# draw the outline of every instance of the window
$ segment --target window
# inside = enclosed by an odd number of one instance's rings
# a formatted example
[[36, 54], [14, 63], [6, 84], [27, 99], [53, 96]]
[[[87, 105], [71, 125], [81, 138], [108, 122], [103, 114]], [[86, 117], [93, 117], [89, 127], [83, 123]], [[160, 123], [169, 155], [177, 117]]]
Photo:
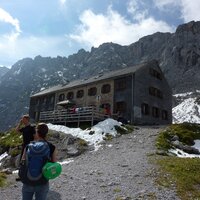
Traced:
[[95, 87], [91, 87], [93, 88], [88, 89], [88, 96], [95, 96], [97, 92], [97, 88]]
[[58, 101], [63, 101], [65, 99], [65, 95], [63, 94], [64, 93], [60, 94], [58, 99], [60, 100]]
[[149, 115], [150, 111], [149, 105], [145, 103], [142, 103], [141, 106], [141, 111], [143, 115]]
[[162, 78], [161, 73], [160, 73], [156, 70], [152, 68], [150, 68], [149, 72], [152, 76], [158, 78], [156, 79], [162, 80]]
[[84, 95], [84, 90], [78, 90], [76, 94], [77, 99], [78, 98], [82, 98]]
[[116, 82], [116, 90], [124, 90], [126, 87], [126, 79], [124, 78], [120, 78], [122, 79], [118, 79]]
[[109, 93], [111, 89], [111, 85], [109, 84], [104, 84], [101, 89], [101, 93], [104, 94]]
[[67, 97], [68, 101], [69, 100], [74, 98], [74, 93], [72, 92], [68, 92]]
[[162, 110], [162, 119], [164, 120], [168, 120], [168, 112], [166, 110]]
[[156, 118], [159, 118], [159, 109], [156, 107], [152, 107], [152, 116]]
[[149, 94], [151, 95], [162, 99], [163, 97], [163, 96], [162, 92], [158, 89], [153, 87], [149, 87]]

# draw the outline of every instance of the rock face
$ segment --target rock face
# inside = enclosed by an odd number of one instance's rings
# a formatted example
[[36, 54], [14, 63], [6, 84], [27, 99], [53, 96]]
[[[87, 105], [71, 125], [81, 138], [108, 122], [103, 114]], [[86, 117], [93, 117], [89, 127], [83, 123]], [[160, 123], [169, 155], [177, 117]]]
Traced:
[[199, 66], [200, 62], [200, 22], [195, 22], [193, 21], [186, 24], [180, 25], [177, 29], [175, 33], [162, 33], [158, 32], [154, 34], [142, 38], [138, 41], [128, 46], [123, 46], [112, 43], [105, 43], [96, 48], [92, 48], [90, 52], [88, 52], [82, 49], [67, 58], [59, 56], [55, 58], [37, 56], [34, 59], [28, 58], [23, 59], [14, 64], [10, 70], [0, 78], [0, 130], [5, 130], [15, 125], [21, 115], [28, 112], [29, 104], [29, 96], [34, 93], [39, 92], [43, 88], [47, 88], [57, 84], [67, 84], [70, 80], [81, 79], [100, 73], [105, 73], [113, 70], [131, 66], [148, 60], [157, 59], [174, 93], [187, 92], [194, 91], [200, 87], [200, 70]]

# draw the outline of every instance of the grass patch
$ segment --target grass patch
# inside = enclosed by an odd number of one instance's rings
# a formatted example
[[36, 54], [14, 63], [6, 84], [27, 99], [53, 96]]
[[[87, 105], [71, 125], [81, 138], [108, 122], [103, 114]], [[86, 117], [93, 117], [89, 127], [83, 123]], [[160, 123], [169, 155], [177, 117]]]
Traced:
[[121, 192], [121, 189], [120, 188], [116, 188], [113, 190], [116, 194], [117, 193]]
[[0, 187], [2, 187], [6, 185], [6, 177], [5, 173], [0, 172]]
[[188, 158], [168, 157], [161, 157], [163, 158], [156, 160], [157, 163], [160, 167], [160, 174], [158, 180], [157, 178], [157, 183], [160, 185], [167, 187], [171, 187], [173, 183], [176, 185], [177, 193], [180, 197], [183, 200], [189, 200], [200, 199], [200, 165], [199, 158]]
[[184, 123], [180, 124], [173, 124], [171, 125], [165, 130], [160, 133], [156, 141], [156, 145], [158, 149], [169, 150], [171, 147], [170, 141], [175, 135], [179, 137], [179, 141], [183, 143], [183, 144], [192, 145], [194, 144], [194, 140], [196, 139], [200, 139], [200, 126], [196, 124], [190, 123]]
[[107, 141], [109, 141], [113, 139], [113, 136], [111, 134], [107, 133], [106, 133], [104, 138], [103, 139]]

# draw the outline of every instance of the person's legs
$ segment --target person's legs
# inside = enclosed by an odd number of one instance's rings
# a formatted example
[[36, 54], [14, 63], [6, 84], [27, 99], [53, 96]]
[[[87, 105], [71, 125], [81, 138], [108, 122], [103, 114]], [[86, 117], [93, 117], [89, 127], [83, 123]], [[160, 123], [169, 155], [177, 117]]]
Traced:
[[40, 185], [36, 186], [35, 195], [35, 200], [46, 200], [47, 199], [47, 195], [49, 190], [49, 182], [43, 185]]
[[[22, 158], [23, 153], [24, 153], [25, 146], [26, 145], [22, 144], [22, 148], [19, 160], [19, 164], [18, 168], [19, 170], [21, 160]], [[17, 176], [16, 181], [21, 181], [21, 179], [22, 178], [18, 177]]]
[[24, 153], [25, 145], [23, 143], [21, 149], [22, 147], [20, 155], [20, 161], [21, 161], [23, 153]]
[[28, 186], [30, 185], [23, 184], [22, 191], [22, 200], [32, 200], [34, 192], [34, 187], [32, 186]]

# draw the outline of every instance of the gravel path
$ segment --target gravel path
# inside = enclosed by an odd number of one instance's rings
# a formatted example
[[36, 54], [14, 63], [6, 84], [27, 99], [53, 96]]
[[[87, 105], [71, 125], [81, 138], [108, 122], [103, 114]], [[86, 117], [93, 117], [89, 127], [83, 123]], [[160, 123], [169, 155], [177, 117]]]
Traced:
[[[133, 133], [119, 137], [105, 143], [98, 151], [88, 152], [77, 157], [70, 163], [63, 166], [63, 172], [60, 177], [50, 182], [50, 190], [48, 200], [179, 200], [175, 192], [168, 189], [156, 186], [154, 181], [156, 168], [149, 161], [149, 154], [155, 153], [155, 147], [154, 145], [156, 136], [161, 128], [151, 127], [138, 127]], [[0, 200], [21, 200], [21, 191], [22, 183], [14, 181], [15, 175], [10, 176], [11, 182], [10, 186], [6, 188], [0, 189], [1, 193]]]

